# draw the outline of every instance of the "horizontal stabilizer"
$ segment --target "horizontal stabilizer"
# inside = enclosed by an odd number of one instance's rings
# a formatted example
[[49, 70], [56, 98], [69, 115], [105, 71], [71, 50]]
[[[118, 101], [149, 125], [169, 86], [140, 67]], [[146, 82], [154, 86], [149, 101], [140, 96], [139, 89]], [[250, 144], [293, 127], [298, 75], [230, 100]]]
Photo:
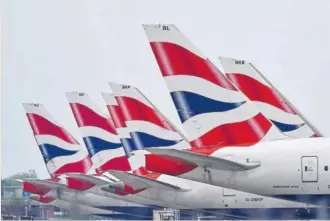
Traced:
[[49, 181], [37, 179], [22, 179], [23, 181], [33, 184], [38, 185], [42, 185], [48, 187], [52, 189], [57, 189], [64, 188], [68, 187], [65, 184], [57, 183]]
[[119, 171], [109, 171], [111, 174], [115, 176], [123, 182], [128, 185], [129, 185], [135, 189], [150, 188], [155, 188], [165, 190], [180, 192], [184, 192], [189, 191], [189, 189], [185, 189], [178, 186], [177, 186], [163, 182], [145, 177], [125, 172]]
[[147, 151], [158, 155], [172, 158], [176, 158], [196, 165], [200, 167], [206, 167], [211, 169], [231, 171], [241, 171], [253, 169], [260, 166], [260, 162], [251, 162], [247, 159], [237, 159], [231, 156], [229, 157], [214, 157], [182, 150], [170, 149], [149, 148]]
[[66, 176], [69, 176], [82, 181], [86, 181], [98, 186], [107, 185], [109, 184], [109, 181], [104, 180], [91, 175], [81, 174], [69, 174]]
[[16, 185], [19, 185], [25, 182], [23, 181], [25, 180], [19, 179], [14, 179], [14, 182], [18, 184]]

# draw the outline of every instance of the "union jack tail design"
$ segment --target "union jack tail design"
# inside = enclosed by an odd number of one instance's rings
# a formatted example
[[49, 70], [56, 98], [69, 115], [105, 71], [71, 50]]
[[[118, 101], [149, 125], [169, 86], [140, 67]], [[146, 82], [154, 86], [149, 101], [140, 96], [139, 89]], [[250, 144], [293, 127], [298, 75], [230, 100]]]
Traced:
[[[183, 135], [179, 134], [173, 125], [165, 119], [165, 118], [151, 103], [137, 88], [129, 85], [122, 85], [111, 83], [111, 87], [121, 111], [126, 128], [131, 138], [130, 151], [152, 148], [162, 148], [185, 149], [189, 149], [190, 147], [189, 143], [183, 137]], [[145, 152], [140, 151], [130, 158], [131, 166], [138, 168], [144, 168], [145, 162], [135, 158], [140, 158], [144, 159]], [[136, 163], [140, 162], [140, 164]]]
[[110, 83], [113, 92], [116, 100], [123, 114], [124, 120], [134, 144], [134, 149], [159, 148], [187, 149], [190, 148], [189, 143], [185, 140], [183, 135], [179, 133], [172, 123], [168, 121], [142, 93], [136, 88], [132, 86]]
[[130, 171], [130, 167], [121, 143], [116, 131], [113, 121], [109, 116], [105, 114], [94, 104], [86, 93], [68, 92], [66, 95], [77, 124], [81, 132], [85, 144], [91, 157], [97, 172], [99, 173], [110, 170]]
[[264, 117], [253, 103], [248, 101], [243, 95], [187, 38], [173, 25], [143, 25], [159, 67], [170, 92], [173, 101], [184, 128], [192, 147], [198, 147], [238, 145], [252, 145], [262, 140], [279, 139], [287, 138], [268, 120]]
[[257, 70], [252, 64], [243, 60], [232, 59], [232, 58], [219, 57], [219, 58], [224, 69], [227, 77], [237, 88], [245, 94], [248, 99], [255, 103], [264, 115], [281, 131], [289, 137], [302, 138], [320, 136], [319, 132], [315, 131], [310, 127], [308, 122], [305, 122], [302, 118], [290, 104], [286, 100]]
[[124, 150], [129, 162], [131, 169], [130, 173], [131, 172], [141, 175], [146, 174], [147, 172], [144, 167], [145, 163], [144, 162], [144, 158], [140, 157], [133, 157], [132, 151], [137, 150], [137, 148], [133, 140], [127, 127], [125, 122], [125, 118], [123, 112], [117, 102], [113, 94], [106, 93], [102, 93], [103, 98], [107, 106], [107, 108], [114, 122], [115, 128], [123, 146]]
[[71, 134], [56, 122], [44, 107], [42, 104], [28, 103], [24, 103], [23, 105], [35, 138], [40, 150], [49, 173], [53, 177], [55, 177], [63, 174], [72, 173], [89, 173], [93, 168], [92, 162], [88, 154], [71, 135]]

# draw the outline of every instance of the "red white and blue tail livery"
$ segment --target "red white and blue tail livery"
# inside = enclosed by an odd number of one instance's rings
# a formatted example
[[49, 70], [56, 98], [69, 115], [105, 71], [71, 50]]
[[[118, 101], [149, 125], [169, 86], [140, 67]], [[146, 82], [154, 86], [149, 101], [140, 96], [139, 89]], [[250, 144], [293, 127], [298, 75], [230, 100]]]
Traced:
[[97, 172], [100, 173], [109, 170], [129, 171], [130, 168], [126, 157], [112, 120], [109, 116], [103, 113], [90, 99], [87, 93], [69, 92], [66, 95], [78, 126], [81, 132], [85, 144], [91, 157]]
[[314, 130], [310, 127], [308, 122], [305, 122], [296, 110], [288, 103], [284, 97], [279, 94], [272, 86], [255, 68], [252, 64], [246, 61], [229, 58], [219, 57], [220, 60], [228, 79], [241, 91], [245, 94], [248, 99], [255, 103], [264, 115], [281, 131], [289, 137], [298, 138], [302, 138], [320, 136], [319, 132]]
[[87, 152], [82, 149], [77, 141], [61, 126], [55, 121], [42, 104], [28, 103], [23, 104], [23, 105], [34, 135], [50, 175], [53, 177], [64, 174], [71, 173], [88, 173], [93, 170], [93, 164]]
[[[136, 165], [144, 165], [144, 159], [132, 158], [128, 157], [131, 156], [131, 151], [136, 149], [133, 140], [125, 122], [125, 117], [123, 112], [117, 102], [113, 94], [106, 93], [102, 93], [103, 98], [106, 104], [108, 111], [112, 118], [119, 137], [123, 146], [124, 152], [125, 150], [125, 155], [127, 158], [130, 164], [131, 170], [130, 172], [134, 172], [138, 174], [144, 174], [145, 172], [143, 168], [144, 167], [133, 167]], [[134, 160], [138, 159], [140, 161], [135, 163], [131, 162], [134, 159]]]
[[[157, 130], [159, 122], [168, 123], [139, 90], [133, 86], [127, 85], [120, 85], [111, 83], [115, 98], [119, 105], [115, 114], [113, 112], [112, 117], [116, 119], [120, 118], [124, 120], [120, 129], [122, 131], [126, 125], [126, 137], [129, 134], [139, 133], [146, 134], [146, 136], [141, 136], [137, 139], [132, 138], [130, 144], [126, 149], [130, 151], [136, 150], [133, 155], [128, 154], [132, 168], [139, 168], [131, 173], [115, 171], [110, 172], [124, 182], [135, 188], [143, 190], [137, 194], [142, 196], [151, 197], [155, 200], [165, 202], [172, 205], [176, 204], [181, 208], [185, 206], [204, 214], [229, 217], [236, 217], [240, 215], [246, 218], [267, 217], [268, 220], [271, 216], [269, 211], [280, 211], [279, 207], [286, 208], [286, 214], [281, 216], [282, 218], [294, 215], [299, 207], [305, 207], [306, 205], [275, 199], [264, 197], [262, 201], [254, 202], [250, 202], [245, 199], [258, 198], [259, 196], [237, 191], [237, 192], [219, 187], [204, 184], [149, 171], [144, 168], [144, 163], [135, 158], [144, 158], [140, 150], [158, 149], [171, 148], [171, 152], [178, 150], [180, 147], [175, 148], [171, 142], [159, 142], [158, 145], [151, 144], [149, 136], [165, 139], [171, 137], [167, 134], [175, 134], [173, 127], [166, 127], [170, 129]], [[213, 166], [225, 166], [225, 160], [228, 166], [231, 158], [227, 158], [223, 161], [218, 161], [212, 160]], [[174, 166], [164, 164], [161, 166], [175, 168]], [[141, 102], [145, 102], [146, 106], [141, 109]], [[219, 193], [217, 199], [213, 198], [214, 193]], [[118, 109], [122, 109], [122, 115], [118, 115]], [[256, 213], [254, 208], [259, 208], [260, 213]], [[136, 117], [139, 110], [144, 112]], [[241, 162], [237, 161], [233, 163], [237, 166]], [[155, 128], [156, 133], [148, 128]], [[228, 202], [236, 202], [233, 204], [227, 204]], [[113, 95], [108, 96], [113, 99]], [[213, 159], [211, 156], [207, 159]], [[263, 210], [268, 211], [265, 214]], [[112, 101], [114, 105], [116, 101]], [[186, 142], [186, 146], [190, 145]], [[149, 153], [147, 156], [153, 155]], [[263, 207], [267, 204], [267, 208]], [[193, 159], [198, 159], [193, 156]], [[188, 161], [193, 160], [188, 158]], [[178, 133], [176, 136], [180, 137]], [[226, 209], [225, 203], [228, 207]]]
[[254, 144], [262, 140], [268, 140], [283, 139], [285, 136], [267, 119], [263, 116], [255, 105], [247, 100], [243, 95], [181, 32], [173, 25], [144, 25], [144, 28], [150, 42], [151, 47], [165, 81], [168, 87], [177, 111], [192, 147], [202, 147], [220, 145], [224, 146], [231, 145], [249, 145]]
[[[48, 169], [52, 175], [59, 177], [48, 180], [32, 180], [24, 181], [25, 188], [29, 187], [28, 192], [41, 193], [49, 197], [58, 198], [69, 202], [81, 204], [105, 210], [110, 210], [130, 214], [134, 214], [138, 217], [146, 217], [150, 218], [152, 213], [150, 212], [151, 208], [145, 210], [143, 206], [122, 201], [126, 199], [120, 196], [102, 191], [97, 184], [110, 185], [111, 183], [104, 178], [90, 175], [89, 179], [82, 179], [76, 175], [96, 174], [93, 166], [92, 168], [92, 162], [88, 154], [70, 134], [54, 120], [41, 104], [24, 104], [25, 109], [32, 128], [35, 134], [36, 139], [46, 163]], [[77, 153], [83, 152], [86, 157], [90, 162], [90, 166], [88, 170], [81, 170], [79, 164], [75, 163]], [[74, 143], [76, 149], [70, 148], [76, 152], [69, 155], [65, 150], [72, 146], [65, 143], [63, 140]], [[66, 168], [53, 172], [53, 168], [48, 165], [58, 165], [59, 163], [66, 164], [60, 168]], [[134, 201], [143, 202], [138, 199], [134, 199], [128, 198], [127, 201], [130, 202]], [[91, 179], [98, 180], [98, 183], [92, 182]], [[66, 165], [73, 165], [68, 170]], [[62, 137], [62, 142], [56, 141]], [[51, 138], [57, 135], [58, 139]], [[62, 148], [65, 151], [58, 151]], [[48, 120], [45, 124], [44, 119]], [[79, 193], [76, 191], [84, 191]], [[45, 148], [44, 146], [48, 147], [49, 149]]]
[[172, 123], [165, 119], [165, 118], [138, 89], [132, 86], [110, 83], [113, 92], [116, 100], [122, 112], [125, 123], [129, 129], [130, 137], [132, 138], [135, 145], [131, 145], [131, 149], [136, 150], [150, 148], [164, 147], [178, 149], [183, 149], [190, 148], [189, 143], [184, 138], [175, 128]]
[[[207, 147], [185, 151], [170, 149], [151, 149], [147, 151], [169, 157], [179, 159], [189, 168], [181, 173], [176, 170], [165, 170], [163, 162], [157, 161], [146, 162], [147, 169], [154, 171], [220, 186], [265, 195], [272, 195], [277, 197], [311, 203], [320, 202], [328, 198], [325, 190], [327, 186], [323, 183], [324, 192], [316, 185], [321, 185], [321, 178], [318, 182], [318, 176], [317, 161], [323, 161], [328, 151], [326, 147], [321, 151], [321, 146], [326, 146], [327, 139], [316, 138], [312, 139], [289, 139], [288, 133], [284, 134], [269, 120], [259, 110], [255, 103], [251, 102], [206, 58], [186, 39], [174, 25], [144, 25], [152, 49], [164, 78], [168, 87], [177, 110], [192, 146]], [[306, 173], [310, 173], [314, 184], [303, 184], [302, 177]], [[311, 173], [307, 166], [301, 167], [305, 164], [313, 164]], [[195, 164], [199, 167], [189, 169], [190, 164]], [[313, 147], [323, 153], [323, 156], [314, 151]], [[294, 151], [296, 157], [292, 157], [292, 152], [296, 147], [298, 152]], [[287, 164], [295, 161], [295, 167]], [[251, 148], [241, 148], [247, 145]], [[326, 176], [319, 176], [325, 180]], [[307, 137], [313, 136], [312, 132]], [[318, 196], [313, 195], [317, 192]]]

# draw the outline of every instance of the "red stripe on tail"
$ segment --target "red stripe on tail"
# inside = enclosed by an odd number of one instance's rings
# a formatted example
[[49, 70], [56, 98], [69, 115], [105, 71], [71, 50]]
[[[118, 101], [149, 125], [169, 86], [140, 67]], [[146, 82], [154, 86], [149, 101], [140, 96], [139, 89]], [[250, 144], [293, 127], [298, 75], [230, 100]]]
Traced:
[[161, 115], [158, 114], [156, 110], [153, 109], [141, 102], [135, 99], [129, 97], [125, 97], [121, 96], [122, 97], [116, 97], [118, 103], [121, 108], [122, 108], [122, 112], [125, 113], [124, 116], [126, 121], [132, 121], [137, 120], [150, 122], [155, 124], [165, 129], [173, 131], [175, 130], [163, 119]]
[[276, 91], [251, 77], [243, 74], [237, 73], [227, 73], [226, 75], [250, 100], [254, 101], [258, 101], [266, 103], [276, 107], [288, 113], [295, 114], [297, 113], [285, 102], [285, 101]]
[[226, 88], [232, 90], [236, 90], [235, 88], [223, 75], [210, 61], [200, 57], [186, 49], [178, 45], [172, 43], [164, 42], [151, 42], [150, 44], [151, 46], [159, 66], [163, 76], [180, 75], [188, 75], [198, 77], [209, 81], [221, 87]]
[[190, 142], [192, 147], [201, 147], [214, 146], [214, 139], [218, 140], [218, 145], [224, 146], [239, 145], [247, 143], [254, 144], [258, 142], [265, 136], [272, 126], [270, 122], [261, 114], [257, 114], [257, 115], [250, 119], [245, 121], [226, 124], [215, 128], [205, 134], [199, 138], [195, 140]]
[[30, 113], [26, 113], [31, 126], [33, 130], [34, 135], [52, 135], [57, 137], [69, 143], [74, 144], [78, 144], [78, 142], [64, 129], [54, 124], [48, 120], [39, 115]]

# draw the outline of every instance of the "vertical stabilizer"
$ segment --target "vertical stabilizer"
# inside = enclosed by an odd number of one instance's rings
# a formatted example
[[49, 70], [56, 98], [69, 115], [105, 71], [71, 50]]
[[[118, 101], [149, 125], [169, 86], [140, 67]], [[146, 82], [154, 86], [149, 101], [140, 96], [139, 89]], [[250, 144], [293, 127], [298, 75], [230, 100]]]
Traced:
[[145, 163], [143, 155], [143, 151], [138, 153], [138, 155], [130, 153], [133, 151], [138, 150], [138, 148], [135, 144], [131, 136], [129, 129], [126, 124], [124, 114], [121, 108], [118, 104], [113, 94], [106, 93], [102, 93], [103, 98], [107, 106], [109, 113], [114, 121], [114, 124], [121, 141], [122, 144], [131, 167], [131, 172], [132, 172], [140, 175], [148, 173], [145, 169]]
[[44, 161], [49, 172], [52, 177], [68, 173], [89, 173], [92, 169], [92, 162], [88, 154], [72, 136], [71, 134], [56, 122], [42, 104], [28, 103], [24, 103], [23, 105], [35, 138], [43, 157]]
[[269, 81], [250, 63], [246, 61], [223, 57], [219, 57], [219, 58], [224, 69], [227, 77], [248, 99], [256, 104], [261, 111], [281, 132], [290, 137], [298, 138], [302, 138], [320, 136], [320, 134], [317, 130], [310, 126], [310, 123], [303, 119], [301, 114], [299, 114], [295, 108], [277, 91], [275, 87], [271, 85]]
[[160, 25], [143, 25], [148, 38], [153, 52], [161, 72], [168, 87], [173, 101], [186, 133], [190, 142], [192, 147], [199, 147], [235, 145], [253, 144], [263, 140], [278, 139], [282, 139], [286, 138], [271, 122], [262, 115], [258, 109], [252, 102], [248, 102], [247, 98], [197, 49], [173, 24], [164, 24]]
[[97, 172], [103, 172], [109, 170], [129, 171], [130, 169], [126, 156], [112, 120], [109, 116], [105, 114], [94, 104], [86, 93], [78, 92], [68, 92], [66, 95], [77, 124], [83, 137], [84, 142], [96, 168]]
[[160, 112], [156, 110], [149, 100], [136, 88], [132, 86], [110, 83], [113, 93], [114, 91], [115, 98], [122, 111], [125, 123], [132, 138], [136, 149], [157, 148], [163, 148], [186, 149], [190, 148], [189, 144], [183, 137], [163, 116]]

